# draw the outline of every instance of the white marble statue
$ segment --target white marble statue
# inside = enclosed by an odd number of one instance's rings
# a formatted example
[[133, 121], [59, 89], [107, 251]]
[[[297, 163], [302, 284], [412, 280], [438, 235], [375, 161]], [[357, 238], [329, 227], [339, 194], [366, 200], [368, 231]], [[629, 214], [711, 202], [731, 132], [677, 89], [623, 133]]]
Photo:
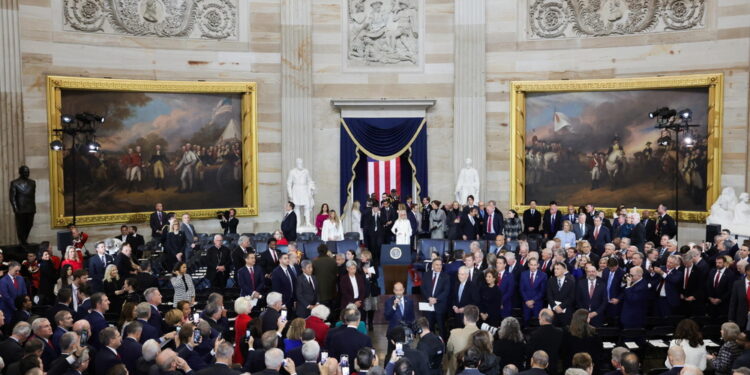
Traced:
[[[750, 203], [747, 201], [750, 201], [750, 195], [746, 192], [744, 192], [739, 195], [739, 201], [734, 208], [734, 216], [733, 223], [735, 227], [738, 225], [742, 225], [750, 227]], [[743, 233], [747, 233], [747, 231]]]
[[734, 222], [734, 209], [738, 202], [734, 189], [731, 187], [725, 187], [720, 195], [711, 207], [709, 216], [707, 219], [707, 224], [718, 224], [724, 227]]
[[289, 199], [295, 204], [295, 210], [298, 220], [298, 228], [305, 227], [313, 227], [311, 223], [311, 213], [314, 202], [313, 195], [315, 191], [315, 184], [310, 175], [308, 170], [303, 167], [303, 160], [297, 157], [296, 162], [296, 168], [290, 170], [288, 175], [287, 184], [287, 190]]
[[455, 192], [457, 201], [461, 204], [466, 204], [467, 198], [470, 194], [473, 196], [475, 202], [479, 201], [479, 195], [480, 182], [479, 175], [476, 169], [472, 167], [472, 159], [468, 158], [465, 161], [465, 167], [460, 172], [457, 180]]

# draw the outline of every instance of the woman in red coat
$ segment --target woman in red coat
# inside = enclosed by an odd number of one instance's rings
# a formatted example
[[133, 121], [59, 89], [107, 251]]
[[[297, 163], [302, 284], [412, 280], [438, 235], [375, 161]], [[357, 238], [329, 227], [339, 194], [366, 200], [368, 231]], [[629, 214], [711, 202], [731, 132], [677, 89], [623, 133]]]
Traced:
[[315, 340], [322, 346], [324, 345], [329, 328], [325, 321], [328, 317], [330, 313], [329, 308], [324, 305], [320, 304], [311, 309], [311, 314], [306, 320], [306, 328], [312, 329], [316, 334]]
[[244, 353], [248, 351], [247, 339], [250, 328], [250, 323], [252, 319], [249, 315], [252, 308], [249, 297], [241, 297], [235, 300], [235, 312], [238, 314], [235, 321], [234, 331], [235, 333], [235, 347], [233, 358], [233, 363], [244, 365], [245, 361]]

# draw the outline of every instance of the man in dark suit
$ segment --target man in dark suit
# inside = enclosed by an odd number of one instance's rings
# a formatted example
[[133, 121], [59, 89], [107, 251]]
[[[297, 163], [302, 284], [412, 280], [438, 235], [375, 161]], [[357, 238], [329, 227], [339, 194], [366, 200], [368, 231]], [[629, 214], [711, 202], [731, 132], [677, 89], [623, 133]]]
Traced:
[[602, 219], [598, 216], [594, 218], [594, 225], [591, 234], [588, 239], [591, 244], [592, 252], [600, 256], [604, 250], [604, 245], [611, 242], [611, 236], [610, 232], [608, 228], [602, 224]]
[[238, 284], [240, 288], [240, 296], [250, 296], [253, 298], [258, 298], [261, 294], [265, 293], [265, 279], [262, 268], [256, 264], [256, 253], [247, 252], [243, 260], [245, 266], [236, 271], [237, 274]]
[[121, 344], [121, 336], [118, 330], [114, 327], [107, 327], [94, 336], [99, 336], [98, 341], [100, 342], [101, 346], [96, 355], [95, 362], [96, 375], [104, 375], [114, 366], [123, 363], [120, 355], [117, 351]]
[[265, 367], [265, 353], [270, 350], [275, 349], [278, 345], [278, 338], [276, 330], [271, 330], [264, 332], [261, 336], [261, 347], [254, 350], [248, 351], [243, 368], [244, 371], [249, 372], [253, 374], [261, 372]]
[[651, 291], [647, 283], [643, 278], [643, 271], [641, 267], [632, 267], [626, 279], [626, 286], [623, 291], [622, 298], [622, 308], [620, 316], [620, 321], [624, 329], [637, 328], [644, 328], [648, 311], [648, 304], [651, 298]]
[[60, 339], [65, 333], [69, 332], [73, 325], [74, 321], [73, 316], [69, 311], [65, 310], [60, 310], [55, 316], [56, 327], [53, 332], [51, 340], [54, 347], [57, 355], [61, 353]]
[[620, 314], [622, 306], [621, 302], [622, 298], [622, 280], [626, 272], [620, 267], [617, 259], [613, 257], [608, 259], [607, 264], [607, 268], [603, 270], [601, 279], [605, 287], [605, 295], [607, 303], [605, 314], [606, 319], [615, 321]]
[[548, 279], [546, 290], [548, 305], [553, 311], [555, 315], [554, 319], [557, 326], [564, 326], [569, 325], [575, 304], [575, 279], [568, 273], [565, 264], [561, 262], [556, 262], [553, 267], [554, 276]]
[[91, 296], [92, 311], [87, 315], [86, 320], [90, 322], [91, 330], [91, 334], [89, 342], [90, 344], [99, 350], [101, 350], [105, 344], [100, 342], [99, 333], [109, 325], [105, 318], [105, 314], [109, 309], [110, 302], [108, 297], [103, 293], [96, 293]]
[[[106, 253], [106, 247], [104, 241], [100, 241], [95, 244], [96, 255], [90, 257], [88, 261], [88, 271], [93, 292], [103, 292], [103, 279], [105, 275], [105, 270], [108, 265], [113, 264], [114, 260], [111, 255]], [[128, 275], [124, 275], [121, 277], [128, 277]]]
[[658, 243], [658, 236], [656, 230], [656, 221], [651, 218], [651, 212], [648, 210], [644, 210], [641, 222], [644, 228], [644, 241], [650, 241], [654, 243]]
[[162, 302], [162, 296], [158, 288], [153, 287], [147, 289], [144, 292], [144, 296], [146, 301], [150, 306], [150, 314], [147, 320], [150, 325], [155, 328], [158, 335], [161, 336], [165, 326], [163, 322], [161, 313], [159, 311], [158, 307]]
[[285, 214], [282, 220], [281, 225], [281, 230], [285, 239], [288, 241], [296, 241], [297, 237], [297, 217], [294, 211], [295, 206], [293, 202], [288, 201], [285, 207]]
[[503, 215], [500, 210], [497, 209], [494, 201], [489, 201], [486, 210], [486, 214], [484, 220], [483, 230], [484, 234], [484, 239], [490, 241], [494, 241], [498, 235], [503, 234], [504, 224], [504, 220]]
[[655, 224], [656, 228], [655, 227], [657, 236], [668, 235], [671, 239], [676, 235], [677, 231], [676, 223], [674, 219], [667, 212], [667, 208], [664, 204], [660, 204], [657, 209], [658, 217]]
[[481, 236], [482, 232], [480, 221], [478, 215], [478, 208], [472, 207], [468, 213], [464, 215], [459, 225], [461, 226], [460, 230], [463, 240], [477, 240]]
[[403, 323], [410, 325], [414, 322], [415, 318], [414, 307], [414, 302], [412, 298], [408, 297], [404, 294], [405, 288], [401, 282], [396, 282], [393, 287], [394, 296], [388, 298], [385, 303], [384, 316], [388, 323], [388, 330]]
[[706, 281], [708, 274], [708, 267], [706, 262], [702, 259], [700, 251], [695, 249], [690, 249], [687, 254], [683, 255], [683, 286], [681, 310], [686, 316], [704, 316], [706, 304]]
[[710, 318], [717, 320], [728, 315], [729, 303], [733, 284], [735, 280], [735, 276], [734, 272], [727, 268], [724, 258], [719, 257], [715, 261], [716, 268], [710, 270], [706, 282], [706, 291], [708, 302], [707, 312]]
[[524, 211], [523, 215], [523, 219], [524, 233], [528, 234], [533, 233], [539, 233], [541, 230], [541, 224], [542, 216], [540, 212], [536, 209], [537, 204], [536, 200], [530, 200], [530, 207]]
[[232, 251], [231, 258], [235, 273], [235, 281], [239, 284], [239, 271], [246, 266], [246, 254], [251, 253], [255, 253], [255, 251], [251, 246], [251, 242], [249, 237], [243, 235], [238, 238], [237, 245]]
[[527, 262], [529, 269], [522, 273], [519, 280], [519, 289], [522, 300], [523, 314], [524, 323], [528, 322], [532, 317], [537, 315], [542, 308], [546, 291], [547, 275], [538, 269], [538, 263], [536, 259], [532, 258]]
[[420, 351], [413, 349], [408, 345], [406, 343], [406, 333], [403, 326], [396, 326], [389, 329], [386, 335], [389, 344], [388, 347], [395, 349], [396, 343], [404, 343], [403, 348], [404, 355], [402, 357], [410, 361], [415, 374], [429, 374], [429, 361], [427, 355]]
[[195, 226], [191, 223], [191, 219], [189, 214], [186, 213], [182, 215], [182, 220], [180, 226], [180, 232], [182, 232], [186, 239], [183, 261], [187, 262], [191, 258], [193, 250], [194, 245], [194, 238], [196, 235]]
[[606, 285], [597, 275], [597, 268], [592, 264], [587, 264], [585, 269], [586, 277], [578, 280], [576, 288], [576, 307], [580, 309], [586, 309], [589, 313], [590, 324], [596, 327], [602, 326], [604, 323], [605, 312], [608, 302], [607, 300]]
[[[71, 370], [71, 364], [69, 360], [74, 361], [76, 358], [76, 352], [79, 347], [79, 341], [80, 339], [77, 333], [73, 332], [67, 332], [60, 340], [60, 355], [54, 360], [52, 362], [49, 368], [45, 368], [48, 375], [61, 375]], [[79, 354], [81, 352], [79, 348]]]
[[13, 323], [12, 318], [16, 309], [15, 300], [20, 296], [27, 295], [27, 290], [25, 281], [19, 274], [21, 266], [18, 262], [12, 261], [8, 264], [8, 269], [5, 276], [0, 279], [0, 310], [4, 311], [3, 312], [8, 325]]
[[567, 207], [567, 211], [564, 215], [563, 217], [563, 221], [567, 220], [573, 225], [578, 223], [578, 217], [580, 217], [576, 213], [574, 205], [569, 204]]
[[283, 303], [288, 309], [292, 309], [295, 295], [294, 291], [296, 280], [294, 274], [290, 271], [288, 254], [281, 254], [279, 261], [279, 266], [274, 269], [271, 275], [271, 290], [280, 293], [283, 297]]
[[297, 317], [303, 318], [307, 318], [310, 314], [311, 309], [318, 304], [318, 297], [317, 290], [319, 286], [317, 279], [313, 274], [313, 266], [311, 260], [306, 259], [301, 262], [302, 273], [297, 278], [295, 288], [296, 312]]
[[184, 359], [192, 370], [199, 371], [209, 366], [206, 360], [197, 350], [197, 346], [201, 343], [202, 335], [198, 342], [195, 342], [194, 337], [194, 332], [197, 328], [192, 324], [186, 324], [179, 330], [178, 335], [180, 344], [177, 348], [177, 352], [180, 358]]
[[547, 369], [548, 374], [553, 375], [557, 373], [557, 366], [560, 348], [562, 343], [563, 336], [563, 332], [560, 328], [553, 326], [554, 312], [549, 309], [543, 309], [538, 313], [538, 318], [540, 326], [532, 332], [527, 344], [527, 355], [533, 358], [533, 354], [538, 351], [544, 351], [549, 357], [549, 366]]
[[435, 259], [432, 263], [429, 271], [425, 272], [422, 279], [421, 294], [426, 300], [434, 308], [434, 312], [426, 312], [426, 315], [430, 322], [431, 330], [435, 330], [436, 322], [440, 333], [444, 339], [448, 337], [445, 325], [445, 316], [447, 311], [450, 293], [450, 281], [448, 275], [443, 272], [443, 263], [441, 259]]
[[136, 367], [137, 361], [142, 355], [142, 346], [139, 341], [142, 333], [143, 325], [141, 322], [131, 322], [126, 326], [124, 331], [126, 336], [121, 342], [121, 344], [117, 350], [129, 373], [137, 373]]
[[550, 364], [550, 356], [543, 350], [536, 350], [531, 356], [531, 360], [530, 362], [531, 368], [527, 370], [520, 372], [519, 375], [544, 375], [551, 374], [551, 372], [548, 373], [547, 369]]
[[382, 205], [381, 213], [382, 217], [381, 221], [383, 224], [383, 243], [393, 243], [395, 238], [391, 230], [398, 216], [396, 209], [397, 208], [391, 207], [391, 202], [386, 199], [381, 201], [381, 207]]
[[496, 258], [495, 268], [497, 273], [497, 286], [501, 293], [501, 306], [499, 306], [501, 312], [501, 316], [503, 319], [512, 315], [513, 303], [516, 293], [516, 281], [515, 277], [511, 272], [507, 270], [507, 260], [503, 255]]
[[16, 362], [20, 360], [24, 354], [24, 350], [22, 345], [31, 335], [31, 325], [26, 322], [19, 322], [14, 327], [10, 336], [0, 343], [0, 357], [8, 364]]
[[562, 229], [563, 214], [559, 212], [557, 204], [555, 201], [551, 201], [549, 209], [546, 210], [543, 216], [542, 223], [542, 232], [546, 238], [551, 240], [556, 235], [557, 231]]
[[215, 234], [213, 241], [214, 245], [207, 250], [206, 255], [206, 277], [211, 283], [212, 290], [223, 291], [227, 283], [231, 269], [231, 254], [228, 248], [223, 245], [223, 235]]
[[234, 349], [231, 343], [225, 342], [219, 342], [215, 347], [215, 363], [208, 366], [203, 369], [196, 372], [195, 375], [239, 375], [240, 372], [232, 368], [232, 357]]
[[376, 267], [380, 262], [380, 249], [383, 242], [384, 231], [383, 222], [383, 217], [379, 207], [377, 206], [377, 202], [373, 201], [369, 214], [361, 214], [363, 215], [361, 220], [365, 244], [373, 255], [373, 263]]
[[272, 238], [267, 241], [267, 251], [260, 253], [260, 264], [267, 278], [271, 278], [271, 274], [274, 270], [279, 264], [279, 260], [281, 254], [276, 247], [276, 239]]
[[155, 203], [155, 211], [150, 216], [149, 222], [152, 233], [152, 237], [157, 240], [161, 238], [162, 234], [162, 228], [167, 225], [168, 221], [167, 216], [163, 211], [163, 207], [162, 203]]
[[127, 225], [123, 224], [120, 228], [120, 234], [116, 235], [114, 238], [124, 243], [128, 242], [129, 236], [129, 228]]
[[675, 346], [671, 346], [668, 350], [667, 356], [667, 360], [671, 366], [669, 370], [661, 373], [660, 375], [679, 375], [683, 369], [685, 365], [686, 356], [684, 350], [681, 346], [677, 345]]
[[326, 340], [326, 346], [329, 351], [329, 357], [338, 358], [343, 354], [349, 355], [350, 369], [353, 369], [352, 364], [352, 359], [356, 358], [356, 354], [362, 347], [372, 347], [372, 341], [370, 337], [358, 331], [357, 328], [361, 319], [360, 312], [356, 309], [347, 309], [344, 313], [343, 320], [344, 324], [343, 328], [334, 332], [329, 331]]
[[137, 233], [138, 228], [134, 225], [129, 227], [128, 243], [130, 244], [137, 259], [140, 259], [142, 255], [142, 251], [145, 244], [145, 240], [143, 236]]
[[453, 285], [451, 292], [451, 307], [457, 322], [463, 321], [463, 315], [464, 307], [470, 305], [479, 305], [479, 289], [474, 282], [469, 281], [469, 270], [466, 266], [462, 266], [458, 271], [456, 282]]
[[747, 313], [748, 313], [747, 291], [750, 286], [750, 264], [747, 264], [744, 269], [745, 275], [734, 282], [731, 292], [728, 315], [728, 320], [737, 323], [741, 330], [747, 329], [748, 325]]
[[31, 326], [33, 334], [32, 338], [38, 339], [43, 345], [41, 358], [45, 368], [49, 368], [54, 360], [58, 355], [51, 341], [52, 333], [51, 323], [45, 318], [38, 318], [33, 321]]
[[56, 322], [55, 315], [60, 311], [67, 311], [74, 315], [75, 311], [69, 306], [72, 301], [72, 290], [69, 288], [62, 288], [58, 291], [57, 298], [57, 302], [46, 311], [45, 317], [55, 326]]
[[78, 306], [78, 309], [74, 315], [74, 320], [78, 320], [85, 319], [91, 310], [92, 306], [90, 296], [91, 296], [90, 287], [88, 284], [84, 284], [82, 287], [77, 290], [78, 297], [80, 302]]
[[680, 296], [682, 295], [684, 278], [682, 269], [679, 268], [679, 255], [670, 255], [667, 260], [665, 269], [659, 268], [654, 269], [656, 274], [652, 283], [652, 287], [656, 284], [656, 310], [659, 316], [669, 316], [680, 307]]
[[587, 217], [586, 213], [582, 213], [578, 215], [579, 217], [577, 223], [573, 225], [573, 231], [576, 236], [576, 240], [588, 240], [591, 235], [593, 231], [593, 226], [588, 225], [586, 221]]

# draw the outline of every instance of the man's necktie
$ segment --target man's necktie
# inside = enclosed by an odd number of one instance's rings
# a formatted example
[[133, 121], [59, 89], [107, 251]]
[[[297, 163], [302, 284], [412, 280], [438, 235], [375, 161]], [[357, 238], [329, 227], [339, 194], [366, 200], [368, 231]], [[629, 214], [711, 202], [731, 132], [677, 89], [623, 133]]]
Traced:
[[434, 296], [435, 294], [436, 285], [438, 274], [433, 272], [432, 285], [432, 294], [430, 295]]
[[684, 284], [683, 288], [686, 289], [687, 289], [690, 275], [690, 272], [692, 267], [688, 268], [686, 268], [686, 270], [684, 280]]
[[461, 283], [459, 287], [458, 294], [458, 300], [460, 303], [464, 288], [465, 284], [463, 283]]
[[251, 281], [252, 287], [254, 292], [256, 290], [256, 286], [254, 278], [254, 271], [252, 267], [250, 267], [249, 270]]
[[288, 269], [284, 269], [284, 271], [290, 283], [290, 285], [292, 288], [292, 290], [294, 286], [293, 283], [292, 279], [289, 273]]
[[718, 288], [719, 283], [721, 276], [721, 271], [719, 270], [717, 270], [716, 275], [713, 286], [714, 288]]
[[487, 234], [492, 233], [492, 225], [493, 215], [490, 215], [487, 222]]
[[498, 281], [497, 286], [500, 287], [502, 283], [502, 281], [503, 273], [501, 272], [502, 273], [498, 273]]
[[19, 284], [16, 276], [12, 276], [14, 288], [17, 289], [19, 288]]
[[563, 281], [562, 280], [558, 278], [558, 289], [561, 289], [563, 284]]
[[592, 279], [589, 283], [589, 297], [592, 298], [593, 298], [593, 295], [595, 287], [595, 283]]
[[315, 286], [310, 276], [307, 276], [307, 279], [313, 290], [314, 292], [315, 290]]
[[105, 257], [103, 254], [101, 257], [102, 265], [103, 263], [106, 267], [106, 262]]
[[158, 217], [160, 224], [162, 221], [162, 215], [161, 211], [157, 211]]
[[530, 282], [532, 287], [533, 287], [535, 278], [535, 273], [531, 273], [531, 277]]
[[595, 231], [594, 232], [594, 239], [597, 239], [598, 237], [599, 231], [599, 227], [596, 227]]
[[278, 261], [276, 253], [274, 249], [269, 249], [270, 253], [271, 251], [272, 258], [274, 262], [274, 263], [278, 263]]

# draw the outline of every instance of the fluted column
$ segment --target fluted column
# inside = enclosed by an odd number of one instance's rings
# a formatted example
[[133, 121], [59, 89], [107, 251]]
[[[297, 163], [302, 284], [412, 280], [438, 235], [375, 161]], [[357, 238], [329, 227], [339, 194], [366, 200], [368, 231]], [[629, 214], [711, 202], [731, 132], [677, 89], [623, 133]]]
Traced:
[[8, 190], [10, 181], [16, 178], [18, 167], [24, 162], [23, 117], [21, 73], [20, 40], [20, 31], [18, 9], [18, 0], [0, 0], [0, 68], [2, 75], [0, 79], [0, 164], [0, 188], [3, 192], [0, 198], [0, 229], [0, 244], [18, 243], [15, 233], [14, 215], [8, 199], [9, 195]]
[[455, 75], [454, 86], [454, 179], [463, 166], [466, 158], [472, 158], [474, 167], [479, 173], [481, 182], [480, 199], [485, 200], [486, 185], [485, 161], [486, 157], [485, 104], [485, 80], [486, 74], [485, 67], [486, 63], [485, 52], [485, 0], [455, 0], [454, 7], [454, 18], [455, 26], [454, 43], [455, 47], [454, 62]]
[[306, 167], [316, 179], [313, 169], [312, 134], [312, 28], [311, 0], [283, 0], [281, 8], [281, 89], [282, 163], [282, 181], [283, 191], [282, 198], [286, 199], [286, 180], [289, 170], [295, 166], [295, 161], [298, 157], [303, 159]]

